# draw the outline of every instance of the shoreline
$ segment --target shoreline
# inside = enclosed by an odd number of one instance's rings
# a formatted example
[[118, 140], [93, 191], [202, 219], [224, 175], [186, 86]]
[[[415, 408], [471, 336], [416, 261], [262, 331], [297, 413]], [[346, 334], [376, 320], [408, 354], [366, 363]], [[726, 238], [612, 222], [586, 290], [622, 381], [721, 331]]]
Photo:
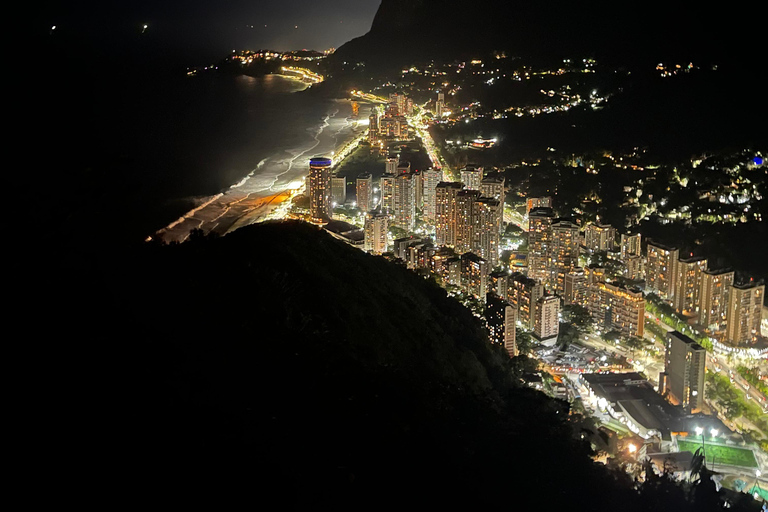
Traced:
[[[309, 159], [319, 154], [332, 155], [339, 152], [346, 146], [368, 130], [356, 121], [368, 118], [361, 114], [355, 121], [351, 117], [351, 99], [333, 100], [340, 104], [338, 110], [329, 114], [314, 137], [317, 143], [301, 150], [296, 154], [279, 160], [274, 164], [287, 167], [272, 175], [268, 173], [260, 173], [261, 163], [238, 183], [225, 191], [209, 197], [205, 201], [166, 226], [147, 237], [146, 241], [159, 238], [166, 243], [185, 241], [193, 229], [202, 229], [205, 234], [211, 233], [225, 235], [241, 227], [266, 220], [278, 209], [303, 189], [303, 179], [307, 176]], [[266, 179], [273, 180], [272, 185], [249, 191], [250, 180], [257, 183]], [[341, 113], [344, 117], [335, 117]]]

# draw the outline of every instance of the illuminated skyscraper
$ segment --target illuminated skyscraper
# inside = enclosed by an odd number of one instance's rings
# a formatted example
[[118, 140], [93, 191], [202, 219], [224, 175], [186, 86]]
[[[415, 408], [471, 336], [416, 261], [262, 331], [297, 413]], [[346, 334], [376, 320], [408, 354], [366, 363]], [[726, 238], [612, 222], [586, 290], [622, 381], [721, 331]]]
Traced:
[[675, 280], [677, 272], [677, 264], [679, 253], [677, 248], [668, 247], [654, 242], [649, 242], [647, 247], [646, 278], [646, 290], [657, 294], [663, 299], [671, 300], [673, 298], [675, 289]]
[[427, 222], [434, 223], [436, 218], [436, 190], [437, 186], [443, 179], [443, 170], [430, 168], [422, 172], [423, 192], [423, 206], [424, 218]]
[[500, 216], [501, 206], [498, 200], [490, 197], [480, 197], [475, 200], [473, 211], [473, 224], [474, 228], [473, 239], [473, 252], [475, 252], [487, 260], [491, 269], [495, 268], [499, 263], [500, 235], [498, 227], [498, 220]]
[[659, 389], [662, 394], [667, 394], [672, 402], [680, 404], [685, 411], [693, 413], [699, 412], [704, 401], [704, 384], [706, 361], [706, 350], [687, 336], [677, 331], [667, 332], [665, 363], [665, 371], [659, 382], [665, 385]]
[[475, 190], [479, 191], [481, 189], [482, 173], [482, 168], [476, 168], [473, 166], [468, 166], [460, 170], [460, 177], [465, 189], [470, 190]]
[[586, 273], [582, 267], [575, 267], [564, 276], [563, 305], [577, 305], [586, 307], [587, 295], [587, 278]]
[[560, 298], [554, 295], [550, 295], [539, 298], [535, 304], [535, 313], [533, 333], [540, 340], [547, 339], [558, 336], [559, 330]]
[[473, 251], [475, 227], [474, 222], [474, 213], [475, 203], [480, 196], [479, 190], [465, 190], [460, 191], [457, 195], [456, 200], [456, 229], [455, 248], [458, 253], [463, 253]]
[[310, 217], [312, 221], [317, 223], [326, 222], [331, 218], [331, 193], [330, 184], [332, 160], [328, 158], [320, 157], [310, 159], [310, 167], [308, 179], [308, 189], [310, 201]]
[[342, 177], [331, 177], [331, 195], [332, 203], [336, 203], [336, 205], [344, 205], [346, 201], [346, 178]]
[[695, 314], [699, 306], [700, 298], [702, 272], [707, 269], [707, 260], [702, 257], [693, 257], [686, 259], [679, 259], [676, 266], [677, 273], [675, 281], [674, 306], [679, 313]]
[[498, 297], [504, 300], [507, 300], [508, 286], [510, 275], [506, 270], [502, 270], [493, 272], [489, 275], [488, 286], [488, 292], [494, 294]]
[[385, 164], [385, 174], [389, 174], [396, 175], [398, 167], [398, 159], [395, 157], [387, 157]]
[[749, 345], [755, 341], [756, 337], [760, 332], [761, 315], [765, 291], [765, 286], [750, 282], [745, 284], [731, 285], [728, 305], [726, 338], [732, 345]]
[[734, 271], [724, 270], [704, 270], [701, 274], [701, 285], [699, 307], [699, 323], [709, 330], [711, 333], [717, 336], [723, 332], [727, 316], [731, 287], [734, 281]]
[[552, 208], [552, 197], [529, 197], [526, 202], [526, 214], [530, 214], [531, 210], [538, 208]]
[[508, 282], [507, 293], [507, 300], [517, 308], [518, 314], [518, 321], [528, 329], [533, 329], [535, 324], [535, 307], [536, 303], [544, 294], [544, 287], [538, 282], [519, 273], [514, 273]]
[[622, 261], [632, 256], [642, 256], [641, 241], [641, 234], [637, 233], [638, 234], [621, 234], [620, 250]]
[[358, 208], [363, 212], [368, 212], [374, 209], [372, 175], [369, 173], [359, 175], [356, 181], [356, 199]]
[[548, 263], [549, 284], [555, 290], [558, 295], [562, 295], [564, 287], [564, 279], [565, 275], [578, 265], [579, 245], [579, 227], [575, 224], [566, 220], [560, 220], [551, 224], [550, 229], [550, 238], [551, 242], [547, 253]]
[[487, 282], [490, 269], [486, 260], [471, 252], [461, 254], [461, 280], [462, 286], [466, 292], [474, 295], [485, 302], [487, 293]]
[[380, 254], [387, 251], [388, 245], [387, 238], [389, 218], [386, 214], [373, 211], [369, 211], [366, 215], [364, 227], [364, 246], [366, 251], [375, 254]]
[[373, 108], [369, 117], [369, 128], [368, 136], [369, 142], [372, 144], [378, 143], [380, 139], [379, 130], [379, 120], [377, 110]]
[[413, 231], [415, 220], [415, 180], [411, 174], [398, 174], [394, 181], [393, 206], [393, 220], [392, 224], [408, 231]]
[[395, 178], [394, 174], [386, 173], [381, 176], [380, 182], [381, 196], [381, 210], [383, 213], [392, 214], [394, 211], [394, 200]]
[[545, 282], [549, 280], [549, 274], [548, 259], [551, 242], [551, 226], [555, 217], [552, 208], [535, 208], [529, 212], [529, 220], [528, 243], [529, 247], [528, 264], [528, 276], [541, 282]]
[[615, 230], [611, 225], [589, 224], [585, 229], [585, 246], [589, 252], [608, 251], [612, 251], [614, 247], [615, 235]]
[[480, 190], [483, 197], [487, 197], [495, 199], [499, 202], [500, 207], [497, 211], [497, 228], [500, 234], [503, 232], [503, 215], [505, 199], [506, 194], [504, 190], [505, 182], [505, 178], [500, 175], [495, 175], [491, 176], [486, 176], [481, 182]]
[[645, 279], [645, 265], [643, 257], [638, 255], [630, 255], [623, 259], [624, 267], [624, 277], [633, 280], [640, 281]]
[[492, 294], [489, 294], [486, 302], [485, 317], [489, 340], [493, 343], [503, 346], [507, 351], [510, 357], [514, 357], [518, 355], [515, 327], [517, 316], [517, 312], [515, 308], [506, 301]]
[[624, 335], [642, 338], [644, 334], [645, 301], [642, 292], [637, 289], [629, 289], [623, 286], [602, 282], [598, 282], [591, 285], [587, 307], [596, 323], [604, 330], [618, 330]]
[[458, 194], [461, 190], [462, 186], [460, 182], [440, 182], [436, 187], [436, 218], [435, 222], [436, 232], [436, 244], [454, 247], [456, 239], [457, 219], [456, 221], [457, 210], [456, 203]]
[[435, 117], [439, 118], [441, 117], [443, 113], [445, 108], [444, 93], [440, 92], [439, 91], [435, 106]]

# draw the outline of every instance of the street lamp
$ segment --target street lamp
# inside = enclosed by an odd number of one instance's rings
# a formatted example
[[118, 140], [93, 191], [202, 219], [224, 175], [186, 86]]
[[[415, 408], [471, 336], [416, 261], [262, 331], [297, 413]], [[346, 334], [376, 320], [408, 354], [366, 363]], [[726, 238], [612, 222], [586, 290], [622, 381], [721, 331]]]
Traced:
[[756, 469], [755, 472], [756, 478], [755, 485], [753, 489], [757, 488], [754, 493], [753, 496], [755, 500], [759, 499], [760, 495], [757, 489], [761, 489], [759, 483], [759, 478], [762, 474], [762, 472], [758, 469]]
[[701, 436], [702, 446], [702, 450], [704, 454], [705, 460], [706, 461], [705, 441], [703, 433], [704, 431], [705, 430], [701, 427], [695, 427], [695, 432], [696, 430], [697, 435]]

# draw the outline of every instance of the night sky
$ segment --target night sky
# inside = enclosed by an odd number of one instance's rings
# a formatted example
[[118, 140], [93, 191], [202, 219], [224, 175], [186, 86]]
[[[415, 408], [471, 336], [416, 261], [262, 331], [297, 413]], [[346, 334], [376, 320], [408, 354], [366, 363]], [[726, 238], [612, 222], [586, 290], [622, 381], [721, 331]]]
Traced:
[[147, 0], [108, 2], [87, 1], [57, 2], [45, 2], [38, 12], [36, 23], [38, 32], [48, 33], [54, 24], [59, 33], [67, 32], [82, 40], [114, 46], [118, 51], [128, 45], [141, 33], [144, 24], [149, 25], [144, 35], [170, 51], [183, 51], [192, 58], [211, 59], [236, 49], [267, 49], [282, 50], [305, 49], [324, 50], [331, 47], [338, 47], [349, 40], [364, 34], [369, 30], [381, 0], [283, 0], [279, 1], [239, 0], [204, 1], [200, 0]]

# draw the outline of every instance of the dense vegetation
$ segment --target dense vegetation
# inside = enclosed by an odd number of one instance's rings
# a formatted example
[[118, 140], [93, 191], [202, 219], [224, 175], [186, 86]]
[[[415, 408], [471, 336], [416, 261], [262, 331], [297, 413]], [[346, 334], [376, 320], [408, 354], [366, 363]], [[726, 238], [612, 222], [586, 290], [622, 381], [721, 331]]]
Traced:
[[[307, 224], [278, 223], [252, 226], [216, 240], [199, 236], [180, 246], [146, 246], [137, 251], [85, 253], [65, 263], [50, 289], [51, 323], [57, 332], [78, 332], [77, 343], [51, 343], [32, 372], [48, 417], [60, 419], [52, 433], [47, 422], [39, 422], [44, 446], [87, 465], [84, 477], [97, 495], [107, 489], [142, 497], [156, 480], [165, 492], [176, 482], [201, 482], [199, 490], [215, 488], [223, 477], [253, 505], [280, 501], [282, 509], [321, 506], [374, 509], [401, 506], [473, 507], [534, 500], [544, 509], [565, 504], [577, 510], [659, 510], [690, 510], [705, 503], [714, 507], [719, 502], [712, 483], [682, 487], [648, 475], [648, 482], [637, 490], [627, 474], [590, 461], [587, 442], [572, 440], [582, 427], [564, 403], [522, 386], [519, 377], [526, 365], [488, 344], [478, 320], [434, 283], [389, 262], [353, 249]], [[68, 292], [77, 286], [83, 301], [61, 300], [56, 291]], [[73, 477], [65, 473], [59, 480], [65, 487]]]

